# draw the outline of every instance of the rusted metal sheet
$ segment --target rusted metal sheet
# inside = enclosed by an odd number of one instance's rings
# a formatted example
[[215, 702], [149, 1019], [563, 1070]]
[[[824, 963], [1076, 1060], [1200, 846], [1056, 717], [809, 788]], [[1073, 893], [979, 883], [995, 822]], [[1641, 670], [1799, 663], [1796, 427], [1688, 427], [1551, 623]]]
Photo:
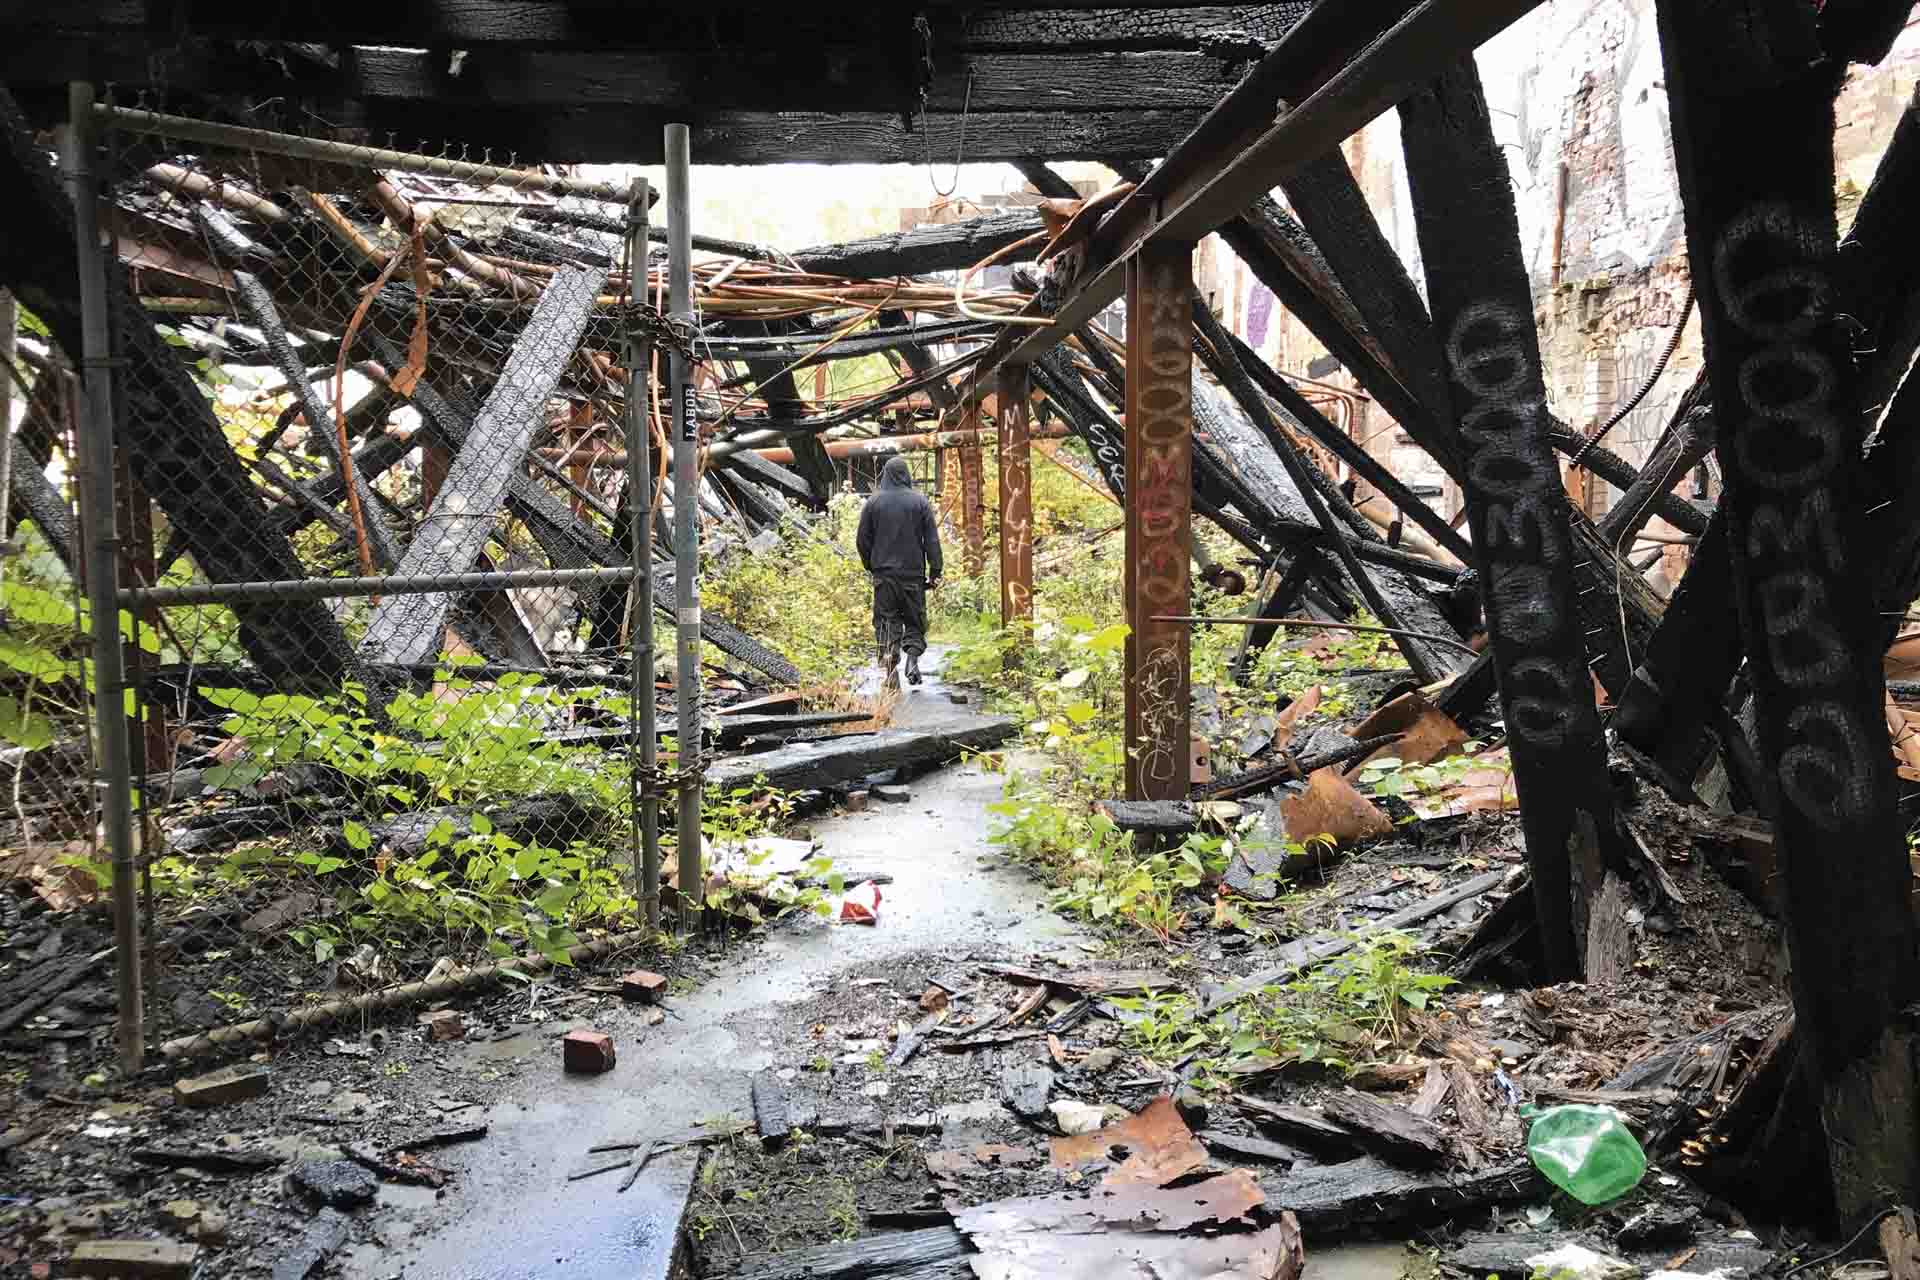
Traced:
[[1265, 1196], [1251, 1173], [1236, 1169], [1174, 1190], [1135, 1185], [1102, 1187], [1090, 1195], [1078, 1193], [1008, 1200], [962, 1210], [955, 1223], [977, 1252], [968, 1261], [978, 1280], [1104, 1280], [1116, 1271], [1176, 1280], [1296, 1280], [1304, 1267], [1304, 1248], [1297, 1221], [1286, 1213], [1259, 1230], [1221, 1231], [1223, 1227], [1252, 1225]]
[[1127, 1156], [1106, 1174], [1101, 1185], [1165, 1185], [1206, 1166], [1208, 1157], [1205, 1149], [1192, 1134], [1169, 1096], [1158, 1097], [1134, 1115], [1089, 1134], [1051, 1139], [1049, 1156], [1055, 1168], [1070, 1171], [1113, 1161], [1115, 1151], [1124, 1150]]
[[1033, 617], [1033, 538], [1028, 386], [1027, 370], [1022, 366], [1007, 366], [1000, 371], [998, 405], [998, 474], [999, 478], [1001, 618], [1003, 626]]
[[977, 575], [983, 571], [985, 562], [984, 507], [984, 455], [978, 440], [978, 416], [970, 411], [967, 416], [965, 429], [974, 435], [976, 442], [958, 448], [961, 478], [961, 495], [960, 500], [963, 534], [964, 564], [968, 575]]
[[1191, 277], [1192, 245], [1155, 243], [1130, 260], [1127, 279], [1125, 599], [1130, 630], [1126, 652], [1125, 739], [1129, 757], [1126, 794], [1129, 799], [1183, 799], [1189, 793], [1190, 637], [1185, 625], [1151, 620], [1189, 612], [1193, 439]]

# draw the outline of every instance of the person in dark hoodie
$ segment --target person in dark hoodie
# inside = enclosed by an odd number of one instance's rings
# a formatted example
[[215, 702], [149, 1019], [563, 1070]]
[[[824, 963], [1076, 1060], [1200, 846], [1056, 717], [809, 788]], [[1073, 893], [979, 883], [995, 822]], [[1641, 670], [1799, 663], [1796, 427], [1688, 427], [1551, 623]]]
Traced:
[[877, 488], [862, 510], [856, 540], [862, 562], [874, 583], [873, 616], [881, 669], [889, 687], [898, 687], [896, 668], [904, 652], [906, 677], [913, 686], [922, 683], [918, 660], [926, 647], [926, 592], [938, 584], [944, 567], [935, 514], [929, 501], [914, 489], [908, 463], [897, 455], [886, 462]]

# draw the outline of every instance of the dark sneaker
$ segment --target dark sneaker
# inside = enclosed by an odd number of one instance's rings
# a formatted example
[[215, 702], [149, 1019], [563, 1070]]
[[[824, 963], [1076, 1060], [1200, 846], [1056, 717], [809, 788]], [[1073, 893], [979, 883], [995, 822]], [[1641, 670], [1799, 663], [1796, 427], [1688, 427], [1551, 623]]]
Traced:
[[917, 654], [908, 654], [906, 658], [906, 674], [909, 685], [918, 686], [922, 683], [922, 675], [919, 665]]

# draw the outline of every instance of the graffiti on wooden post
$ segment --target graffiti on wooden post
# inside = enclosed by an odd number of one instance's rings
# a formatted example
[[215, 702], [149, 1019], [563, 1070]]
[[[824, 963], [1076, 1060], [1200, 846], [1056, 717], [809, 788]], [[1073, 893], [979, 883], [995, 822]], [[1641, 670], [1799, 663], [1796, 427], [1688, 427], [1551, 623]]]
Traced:
[[1543, 920], [1556, 922], [1547, 941], [1549, 970], [1577, 973], [1586, 943], [1588, 910], [1599, 892], [1617, 831], [1604, 770], [1605, 750], [1588, 671], [1584, 638], [1577, 631], [1568, 500], [1545, 435], [1544, 387], [1531, 315], [1503, 301], [1482, 301], [1462, 308], [1447, 330], [1446, 353], [1465, 456], [1464, 489], [1483, 585], [1486, 613], [1525, 826]]
[[1729, 433], [1734, 473], [1745, 489], [1746, 528], [1736, 528], [1735, 555], [1748, 571], [1750, 598], [1766, 642], [1762, 689], [1776, 737], [1776, 774], [1782, 799], [1812, 825], [1829, 832], [1853, 828], [1875, 815], [1889, 765], [1877, 714], [1870, 728], [1861, 699], [1852, 696], [1860, 682], [1853, 646], [1835, 620], [1846, 607], [1848, 570], [1834, 492], [1845, 439], [1836, 403], [1840, 372], [1812, 335], [1832, 305], [1832, 281], [1813, 249], [1818, 240], [1785, 205], [1759, 204], [1732, 220], [1715, 248], [1713, 282], [1729, 322], [1750, 349], [1738, 364], [1741, 420]]
[[1183, 624], [1155, 622], [1156, 617], [1184, 614], [1188, 610], [1191, 531], [1192, 402], [1191, 246], [1145, 249], [1129, 263], [1126, 443], [1126, 594], [1130, 627], [1127, 656], [1127, 740], [1130, 756], [1128, 795], [1142, 799], [1183, 798], [1189, 791], [1189, 634]]

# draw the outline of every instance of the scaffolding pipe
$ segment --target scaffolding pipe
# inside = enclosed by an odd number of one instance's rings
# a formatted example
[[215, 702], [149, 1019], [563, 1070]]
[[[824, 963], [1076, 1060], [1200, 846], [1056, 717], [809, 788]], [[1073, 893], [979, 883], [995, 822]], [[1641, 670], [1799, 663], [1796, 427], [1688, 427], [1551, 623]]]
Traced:
[[[630, 797], [635, 810], [636, 878], [645, 921], [651, 930], [660, 924], [660, 863], [658, 797], [651, 781], [657, 762], [657, 709], [654, 692], [654, 667], [653, 578], [649, 513], [652, 506], [651, 428], [649, 423], [651, 344], [644, 330], [634, 323], [628, 329], [628, 378], [625, 404], [628, 536], [630, 554], [638, 575], [628, 593], [628, 626], [631, 649], [632, 753], [637, 752], [639, 768], [630, 770]], [[649, 192], [646, 178], [634, 179], [629, 206], [628, 263], [645, 263], [647, 250]], [[645, 275], [629, 270], [629, 281]]]
[[[678, 771], [683, 782], [678, 791], [678, 885], [683, 905], [677, 919], [681, 933], [690, 933], [700, 922], [704, 886], [701, 819], [703, 761], [700, 710], [700, 609], [697, 576], [700, 527], [698, 493], [698, 427], [692, 366], [684, 351], [672, 352], [670, 393], [673, 403], [675, 512], [676, 668]], [[669, 237], [669, 320], [691, 329], [695, 319], [692, 304], [688, 125], [670, 124], [664, 127]]]
[[111, 867], [118, 1008], [117, 1031], [122, 1069], [130, 1076], [143, 1068], [145, 1052], [128, 727], [125, 705], [126, 685], [115, 595], [119, 556], [116, 523], [112, 349], [104, 259], [97, 216], [97, 190], [92, 168], [94, 149], [93, 85], [78, 81], [70, 84], [68, 154], [70, 192], [74, 207], [82, 323], [84, 415], [77, 434], [81, 459], [77, 477], [94, 656], [93, 706], [96, 725], [96, 762], [103, 779], [96, 779]]
[[449, 159], [332, 140], [312, 138], [104, 104], [92, 107], [91, 119], [108, 128], [171, 140], [196, 142], [219, 149], [265, 153], [363, 168], [417, 173], [483, 185], [503, 185], [520, 192], [535, 191], [625, 204], [629, 188], [624, 184], [589, 180], [512, 167]]

